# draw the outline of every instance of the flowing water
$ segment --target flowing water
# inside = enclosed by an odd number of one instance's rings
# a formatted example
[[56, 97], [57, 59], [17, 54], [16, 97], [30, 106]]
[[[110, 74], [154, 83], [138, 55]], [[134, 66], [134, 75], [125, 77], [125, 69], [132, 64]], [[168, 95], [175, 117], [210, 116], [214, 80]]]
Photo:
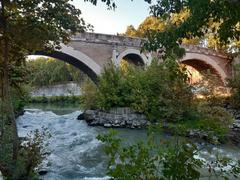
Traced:
[[[49, 172], [41, 178], [45, 180], [50, 180], [87, 179], [85, 180], [94, 179], [109, 179], [106, 175], [107, 159], [106, 155], [103, 152], [102, 145], [96, 138], [97, 135], [104, 132], [107, 132], [107, 129], [102, 127], [91, 127], [87, 125], [85, 121], [80, 121], [76, 119], [81, 112], [78, 107], [53, 106], [39, 105], [31, 105], [26, 108], [25, 114], [17, 119], [18, 132], [20, 137], [25, 137], [27, 134], [36, 129], [40, 129], [44, 126], [49, 130], [52, 136], [48, 141], [49, 145], [47, 148], [50, 154], [44, 162], [42, 167]], [[122, 129], [117, 129], [121, 137], [130, 144], [137, 141], [137, 140], [146, 139], [146, 133], [144, 130]], [[212, 150], [212, 153], [218, 153], [226, 155], [229, 157], [240, 157], [240, 148], [228, 145], [216, 147], [208, 145], [208, 148]], [[202, 157], [211, 158], [212, 155], [206, 149], [200, 152]], [[166, 134], [162, 134], [159, 138], [172, 140], [172, 137]]]

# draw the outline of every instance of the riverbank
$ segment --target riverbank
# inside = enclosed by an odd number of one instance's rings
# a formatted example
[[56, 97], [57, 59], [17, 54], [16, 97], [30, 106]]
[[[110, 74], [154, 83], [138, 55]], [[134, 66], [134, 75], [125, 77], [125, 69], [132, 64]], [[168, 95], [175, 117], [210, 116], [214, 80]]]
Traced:
[[[190, 138], [199, 139], [209, 142], [213, 144], [221, 144], [230, 141], [234, 144], [240, 146], [240, 109], [234, 109], [229, 107], [227, 110], [233, 115], [234, 119], [233, 124], [229, 127], [229, 131], [223, 136], [221, 134], [217, 134], [213, 131], [208, 131], [203, 129], [195, 128], [192, 122], [176, 123], [172, 123], [164, 122], [159, 125], [154, 124], [154, 126], [159, 126], [164, 131], [173, 134], [183, 136]], [[78, 116], [78, 120], [86, 120], [89, 126], [102, 126], [108, 128], [127, 128], [136, 129], [145, 128], [151, 124], [147, 119], [145, 115], [136, 113], [129, 108], [113, 108], [108, 111], [94, 110], [87, 110], [83, 113]]]
[[71, 104], [78, 103], [79, 105], [82, 99], [82, 97], [80, 96], [76, 96], [72, 95], [70, 96], [40, 96], [30, 97], [28, 101], [30, 103], [44, 104], [45, 102], [45, 104], [49, 103], [58, 104], [62, 104], [66, 103]]

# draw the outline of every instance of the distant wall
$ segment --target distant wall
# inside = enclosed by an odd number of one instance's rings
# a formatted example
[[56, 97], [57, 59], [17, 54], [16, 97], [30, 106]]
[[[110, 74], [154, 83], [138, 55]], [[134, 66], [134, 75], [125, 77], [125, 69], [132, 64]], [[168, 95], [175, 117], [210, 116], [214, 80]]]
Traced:
[[70, 83], [63, 84], [53, 85], [45, 87], [38, 88], [32, 91], [30, 94], [33, 97], [44, 96], [48, 97], [55, 96], [69, 96], [73, 95], [77, 96], [81, 95], [80, 87], [77, 83], [69, 82]]

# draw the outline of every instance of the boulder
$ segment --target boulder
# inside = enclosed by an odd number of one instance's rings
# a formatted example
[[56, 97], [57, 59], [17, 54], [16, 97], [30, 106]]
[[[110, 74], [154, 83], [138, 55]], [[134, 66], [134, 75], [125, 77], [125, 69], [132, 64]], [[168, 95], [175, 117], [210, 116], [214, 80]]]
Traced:
[[79, 120], [84, 120], [84, 113], [82, 113], [76, 118]]
[[122, 108], [113, 108], [107, 111], [95, 110], [86, 110], [83, 115], [87, 123], [91, 126], [98, 126], [96, 125], [103, 126], [109, 128], [109, 127], [113, 127], [118, 128], [116, 127], [136, 128], [143, 128], [147, 126], [149, 124], [145, 115], [136, 113], [132, 110], [130, 108], [124, 107], [120, 107]]
[[38, 174], [41, 176], [47, 174], [49, 172], [47, 170], [43, 169], [41, 170], [39, 170]]

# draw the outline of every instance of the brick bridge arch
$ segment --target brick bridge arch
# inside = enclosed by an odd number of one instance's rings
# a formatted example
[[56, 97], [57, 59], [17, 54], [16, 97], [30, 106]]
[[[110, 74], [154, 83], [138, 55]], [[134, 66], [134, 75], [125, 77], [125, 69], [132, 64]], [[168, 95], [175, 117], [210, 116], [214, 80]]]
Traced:
[[[122, 36], [92, 33], [81, 33], [72, 37], [70, 42], [66, 45], [61, 44], [61, 50], [47, 55], [53, 57], [54, 57], [69, 63], [73, 65], [78, 68], [84, 72], [94, 81], [96, 81], [97, 75], [101, 74], [102, 71], [105, 65], [109, 63], [113, 63], [118, 66], [120, 63], [121, 59], [126, 58], [133, 60], [135, 64], [142, 64], [146, 65], [151, 64], [152, 58], [156, 57], [157, 53], [149, 52], [142, 52], [141, 49], [142, 43], [146, 40], [141, 38], [135, 38]], [[225, 79], [231, 77], [232, 73], [232, 69], [231, 60], [223, 53], [212, 50], [191, 45], [187, 46], [183, 46], [186, 50], [186, 54], [180, 61], [185, 64], [192, 66], [198, 70], [210, 69], [214, 73], [218, 75], [223, 83], [225, 84]]]
[[186, 55], [179, 61], [183, 64], [189, 65], [190, 66], [194, 68], [201, 73], [201, 72], [206, 70], [209, 69], [211, 73], [217, 75], [224, 85], [227, 77], [228, 77], [226, 73], [221, 67], [221, 66], [216, 63], [212, 58], [207, 56], [203, 54], [191, 53], [186, 53]]
[[191, 66], [200, 72], [209, 69], [211, 73], [212, 73], [218, 76], [220, 80], [223, 85], [226, 85], [226, 79], [232, 76], [232, 70], [231, 61], [228, 56], [221, 52], [218, 52], [214, 50], [200, 47], [192, 45], [187, 45], [189, 46], [182, 46], [185, 48], [186, 52], [185, 56], [181, 59], [179, 61], [184, 64]]
[[58, 51], [54, 51], [50, 53], [38, 52], [34, 54], [37, 55], [42, 55], [58, 59], [59, 60], [66, 62], [81, 70], [83, 72], [87, 74], [90, 79], [94, 82], [98, 81], [97, 80], [97, 76], [101, 73], [101, 67], [92, 59], [85, 54], [79, 51], [75, 50], [71, 47], [61, 44], [61, 49]]

